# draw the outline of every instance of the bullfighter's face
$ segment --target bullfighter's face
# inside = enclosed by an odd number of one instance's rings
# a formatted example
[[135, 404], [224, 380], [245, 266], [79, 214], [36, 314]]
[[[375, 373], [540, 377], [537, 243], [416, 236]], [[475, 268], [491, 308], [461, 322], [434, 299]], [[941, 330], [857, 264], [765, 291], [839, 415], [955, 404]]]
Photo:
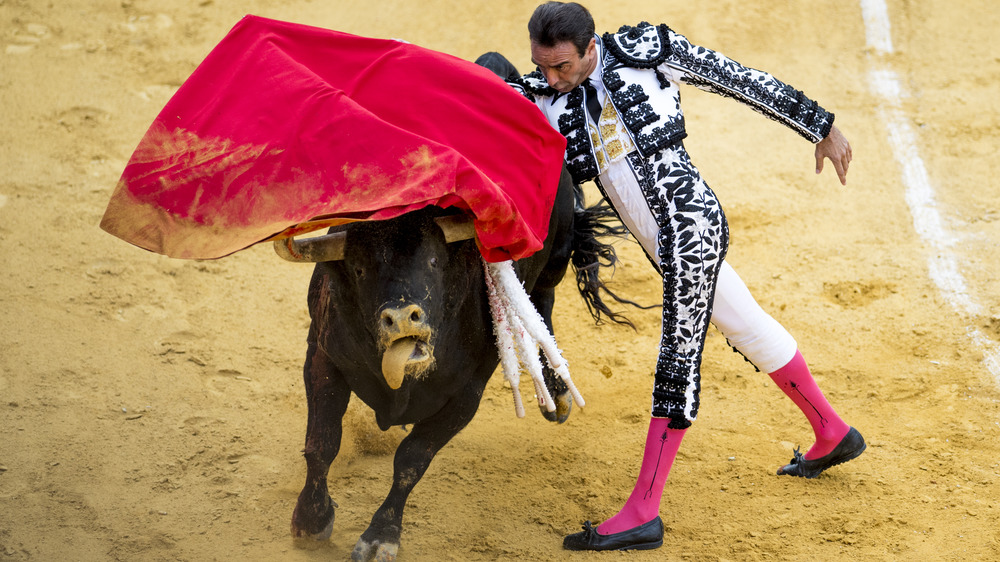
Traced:
[[575, 45], [569, 41], [560, 42], [551, 47], [546, 47], [534, 42], [531, 45], [532, 61], [544, 76], [549, 86], [560, 92], [567, 93], [579, 86], [596, 68], [597, 60], [596, 40], [592, 38], [583, 55], [580, 55]]

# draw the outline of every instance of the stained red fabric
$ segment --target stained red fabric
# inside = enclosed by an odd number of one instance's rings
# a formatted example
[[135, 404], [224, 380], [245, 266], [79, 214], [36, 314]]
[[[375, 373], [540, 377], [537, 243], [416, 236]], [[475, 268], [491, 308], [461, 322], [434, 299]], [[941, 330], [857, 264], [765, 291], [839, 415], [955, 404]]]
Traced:
[[386, 219], [429, 205], [462, 208], [473, 215], [481, 251], [488, 261], [524, 258], [543, 246], [566, 143], [534, 107], [490, 71], [461, 59], [403, 42], [370, 38], [247, 15], [228, 33], [163, 108], [133, 153], [111, 198], [100, 227], [141, 248], [179, 258], [218, 258], [267, 239], [297, 234], [351, 220]]

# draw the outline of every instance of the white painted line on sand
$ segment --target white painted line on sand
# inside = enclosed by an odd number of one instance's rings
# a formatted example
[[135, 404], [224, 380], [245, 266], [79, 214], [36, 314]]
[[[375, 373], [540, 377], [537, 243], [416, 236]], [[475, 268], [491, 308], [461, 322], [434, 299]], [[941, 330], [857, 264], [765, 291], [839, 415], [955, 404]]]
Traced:
[[[906, 189], [905, 198], [912, 215], [916, 232], [931, 250], [928, 260], [929, 275], [938, 287], [942, 295], [956, 311], [970, 317], [981, 315], [984, 309], [969, 296], [966, 281], [960, 270], [958, 261], [951, 249], [956, 238], [947, 228], [938, 209], [934, 189], [918, 149], [917, 138], [902, 107], [902, 100], [906, 95], [896, 74], [888, 64], [875, 61], [869, 75], [872, 92], [883, 100], [879, 110], [886, 127], [892, 150], [901, 168], [902, 179]], [[865, 24], [867, 46], [878, 58], [893, 52], [888, 12], [884, 0], [861, 0], [862, 13]], [[1000, 346], [971, 325], [967, 330], [969, 337], [983, 352], [985, 366], [1000, 385]]]
[[891, 38], [890, 21], [885, 0], [861, 0], [862, 17], [865, 23], [867, 45], [880, 54], [891, 54], [893, 50]]

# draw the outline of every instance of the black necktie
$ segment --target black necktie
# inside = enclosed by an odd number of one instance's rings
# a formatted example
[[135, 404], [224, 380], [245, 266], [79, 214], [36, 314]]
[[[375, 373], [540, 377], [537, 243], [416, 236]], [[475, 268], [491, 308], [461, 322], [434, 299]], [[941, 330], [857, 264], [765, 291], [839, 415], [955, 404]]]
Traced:
[[587, 110], [595, 124], [599, 124], [602, 108], [598, 97], [597, 90], [591, 82], [589, 78], [584, 80], [583, 85], [585, 90]]

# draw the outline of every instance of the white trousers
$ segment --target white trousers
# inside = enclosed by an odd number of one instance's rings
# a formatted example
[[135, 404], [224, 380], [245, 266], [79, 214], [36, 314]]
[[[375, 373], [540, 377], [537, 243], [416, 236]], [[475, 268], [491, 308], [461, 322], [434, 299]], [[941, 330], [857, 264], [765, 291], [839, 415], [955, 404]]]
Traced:
[[[731, 345], [762, 371], [771, 373], [786, 365], [795, 356], [797, 344], [789, 332], [778, 322], [760, 307], [741, 278], [729, 263], [724, 261], [721, 267], [715, 292], [711, 323], [716, 326]], [[631, 233], [642, 246], [649, 257], [659, 263], [659, 227], [649, 208], [633, 172], [623, 160], [614, 163], [601, 177], [601, 183], [608, 198]]]

